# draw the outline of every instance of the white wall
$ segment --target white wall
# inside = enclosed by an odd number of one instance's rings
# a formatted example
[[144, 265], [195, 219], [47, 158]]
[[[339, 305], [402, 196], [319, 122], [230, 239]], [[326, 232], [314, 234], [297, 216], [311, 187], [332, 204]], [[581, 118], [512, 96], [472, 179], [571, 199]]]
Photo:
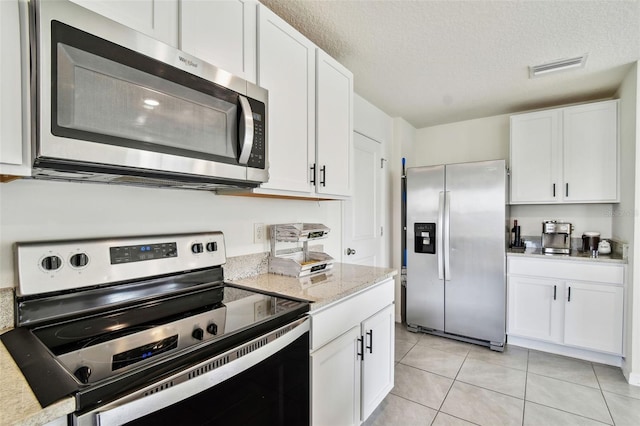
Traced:
[[612, 230], [614, 237], [630, 242], [629, 263], [627, 267], [626, 311], [625, 320], [626, 329], [625, 342], [626, 357], [623, 366], [623, 371], [628, 380], [633, 384], [640, 385], [640, 282], [640, 277], [634, 271], [640, 270], [640, 250], [635, 250], [635, 241], [640, 241], [640, 218], [638, 212], [638, 202], [640, 202], [640, 187], [639, 176], [636, 170], [640, 170], [640, 150], [636, 149], [640, 134], [640, 87], [638, 83], [640, 71], [640, 63], [636, 63], [625, 78], [616, 95], [620, 100], [620, 131], [621, 153], [621, 203], [615, 206]]
[[228, 196], [221, 196], [205, 191], [128, 187], [124, 186], [27, 180], [20, 180], [0, 185], [0, 287], [12, 287], [17, 284], [13, 265], [12, 246], [14, 242], [25, 241], [161, 234], [220, 230], [224, 233], [228, 257], [269, 251], [269, 243], [253, 244], [253, 223], [269, 224], [293, 222], [309, 222], [322, 223], [331, 228], [331, 235], [323, 241], [325, 252], [340, 260], [341, 246], [341, 201], [306, 201]]
[[429, 127], [416, 130], [416, 140], [407, 159], [408, 167], [446, 164], [477, 161], [501, 159], [509, 160], [509, 114], [496, 116]]

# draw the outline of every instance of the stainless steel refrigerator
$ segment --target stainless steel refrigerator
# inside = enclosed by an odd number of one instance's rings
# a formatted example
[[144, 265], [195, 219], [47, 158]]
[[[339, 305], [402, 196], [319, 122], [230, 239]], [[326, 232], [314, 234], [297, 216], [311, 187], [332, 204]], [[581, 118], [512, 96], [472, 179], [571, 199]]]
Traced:
[[406, 314], [408, 329], [415, 331], [422, 331], [463, 340], [484, 344], [495, 350], [502, 350], [505, 342], [506, 280], [506, 250], [509, 240], [506, 165], [504, 160], [408, 168], [406, 174], [406, 239], [407, 259]]

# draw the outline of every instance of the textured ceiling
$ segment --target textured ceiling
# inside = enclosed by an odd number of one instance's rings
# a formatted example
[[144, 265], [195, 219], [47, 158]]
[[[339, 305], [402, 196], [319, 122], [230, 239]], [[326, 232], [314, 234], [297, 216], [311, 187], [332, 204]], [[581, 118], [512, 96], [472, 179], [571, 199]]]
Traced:
[[[640, 59], [640, 0], [578, 1], [516, 1], [468, 0], [464, 1], [358, 0], [259, 0], [353, 72], [355, 91], [393, 117], [402, 117], [417, 128], [439, 124], [613, 96], [632, 63]], [[529, 80], [528, 66], [577, 56], [588, 53], [585, 68]]]

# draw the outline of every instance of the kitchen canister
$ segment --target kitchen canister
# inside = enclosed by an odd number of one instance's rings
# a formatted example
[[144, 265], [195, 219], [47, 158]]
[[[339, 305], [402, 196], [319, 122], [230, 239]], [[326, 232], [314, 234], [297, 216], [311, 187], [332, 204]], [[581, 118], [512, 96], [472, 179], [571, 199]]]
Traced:
[[598, 244], [598, 250], [599, 254], [610, 254], [611, 252], [611, 248], [610, 244], [608, 240], [601, 240]]

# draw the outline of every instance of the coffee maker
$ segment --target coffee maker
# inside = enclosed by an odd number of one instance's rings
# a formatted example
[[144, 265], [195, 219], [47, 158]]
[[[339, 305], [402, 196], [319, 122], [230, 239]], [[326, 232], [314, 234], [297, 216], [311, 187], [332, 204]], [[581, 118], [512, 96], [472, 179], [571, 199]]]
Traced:
[[571, 239], [572, 225], [571, 223], [552, 221], [544, 221], [542, 224], [542, 251], [546, 254], [570, 254], [571, 246]]

